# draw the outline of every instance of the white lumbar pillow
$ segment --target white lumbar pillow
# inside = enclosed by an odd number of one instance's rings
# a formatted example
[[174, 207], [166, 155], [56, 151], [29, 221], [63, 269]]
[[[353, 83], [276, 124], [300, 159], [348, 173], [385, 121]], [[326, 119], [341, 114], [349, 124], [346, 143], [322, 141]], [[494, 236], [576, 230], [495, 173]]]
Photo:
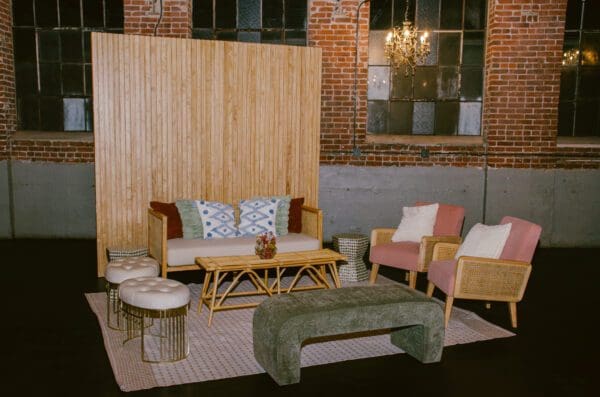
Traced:
[[487, 258], [498, 259], [502, 252], [510, 232], [512, 224], [510, 223], [499, 225], [489, 226], [479, 223], [473, 226], [460, 246], [455, 256], [455, 260], [462, 256], [469, 256]]
[[403, 207], [403, 215], [400, 223], [391, 240], [394, 242], [408, 241], [413, 242], [420, 242], [423, 236], [432, 236], [438, 212], [439, 204], [435, 203], [436, 204], [412, 207]]

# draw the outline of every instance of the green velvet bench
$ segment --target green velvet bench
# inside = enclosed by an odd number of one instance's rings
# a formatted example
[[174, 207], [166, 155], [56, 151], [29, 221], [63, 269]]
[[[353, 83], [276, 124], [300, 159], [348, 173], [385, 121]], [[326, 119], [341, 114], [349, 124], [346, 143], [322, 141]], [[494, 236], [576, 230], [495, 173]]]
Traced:
[[399, 284], [387, 285], [363, 286], [302, 292], [274, 296], [266, 299], [256, 308], [253, 318], [253, 342], [254, 354], [257, 361], [280, 386], [300, 382], [300, 356], [303, 341], [311, 338], [385, 329], [391, 329], [391, 343], [397, 346], [423, 363], [439, 362], [441, 358], [444, 340], [444, 316], [440, 305], [424, 294]]

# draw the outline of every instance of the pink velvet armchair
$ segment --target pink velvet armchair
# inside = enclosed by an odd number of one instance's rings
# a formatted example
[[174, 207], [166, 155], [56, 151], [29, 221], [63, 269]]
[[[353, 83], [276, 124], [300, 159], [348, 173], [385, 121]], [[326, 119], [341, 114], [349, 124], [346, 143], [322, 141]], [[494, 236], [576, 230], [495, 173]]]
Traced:
[[454, 260], [459, 244], [440, 243], [436, 245], [428, 273], [428, 282], [427, 295], [432, 297], [435, 287], [439, 288], [447, 295], [445, 309], [445, 326], [449, 321], [454, 298], [508, 302], [512, 327], [517, 328], [517, 316], [516, 303], [521, 301], [525, 291], [531, 270], [531, 261], [542, 230], [539, 225], [517, 218], [506, 216], [501, 220], [501, 224], [512, 223], [511, 229], [499, 259], [494, 259], [464, 256]]
[[[391, 239], [396, 229], [392, 228], [378, 228], [372, 230], [371, 237], [370, 259], [372, 266], [369, 282], [371, 284], [375, 283], [380, 265], [403, 269], [409, 271], [409, 286], [414, 289], [416, 285], [418, 272], [427, 272], [435, 244], [441, 242], [460, 244], [461, 240], [460, 234], [462, 227], [465, 212], [464, 207], [439, 203], [434, 229], [433, 236], [424, 236], [420, 243], [406, 241], [392, 242]], [[429, 203], [417, 202], [416, 206], [431, 204]]]

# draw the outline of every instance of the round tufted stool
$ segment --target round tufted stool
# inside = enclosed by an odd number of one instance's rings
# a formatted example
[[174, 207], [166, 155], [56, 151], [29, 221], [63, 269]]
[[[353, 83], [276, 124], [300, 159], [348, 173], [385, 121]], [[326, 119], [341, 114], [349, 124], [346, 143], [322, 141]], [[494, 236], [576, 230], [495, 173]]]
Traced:
[[148, 257], [127, 257], [114, 260], [108, 263], [105, 272], [107, 299], [107, 324], [109, 328], [123, 330], [123, 320], [120, 308], [120, 301], [118, 295], [118, 287], [124, 281], [131, 278], [140, 277], [156, 277], [159, 273], [159, 264], [155, 259]]
[[[141, 350], [142, 360], [146, 362], [170, 362], [185, 359], [189, 353], [189, 349], [186, 318], [190, 300], [190, 292], [187, 286], [177, 281], [156, 277], [139, 277], [126, 280], [121, 283], [118, 290], [119, 296], [122, 303], [122, 309], [125, 314], [127, 336], [124, 343], [141, 335]], [[147, 319], [156, 320], [148, 327], [140, 325], [146, 324]]]

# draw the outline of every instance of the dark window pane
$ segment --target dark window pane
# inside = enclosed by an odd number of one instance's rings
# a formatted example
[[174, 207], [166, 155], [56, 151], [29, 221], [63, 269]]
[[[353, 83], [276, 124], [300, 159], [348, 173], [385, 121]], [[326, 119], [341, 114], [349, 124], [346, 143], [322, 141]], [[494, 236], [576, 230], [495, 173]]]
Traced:
[[213, 28], [213, 15], [212, 0], [194, 0], [193, 5], [193, 21], [192, 23], [194, 28]]
[[234, 31], [224, 31], [220, 32], [216, 32], [216, 38], [217, 40], [228, 41], [236, 41], [237, 39], [237, 33]]
[[403, 73], [392, 73], [392, 98], [408, 98], [412, 97], [412, 82], [413, 78], [411, 74], [407, 76]]
[[437, 93], [437, 98], [458, 98], [459, 75], [458, 71], [458, 67], [440, 67], [438, 72]]
[[482, 100], [483, 82], [483, 72], [481, 68], [463, 68], [461, 75], [461, 82], [460, 95], [461, 99], [466, 100]]
[[389, 119], [388, 123], [389, 127], [389, 133], [394, 134], [410, 134], [412, 130], [412, 120], [413, 106], [412, 102], [393, 102], [389, 105], [391, 106], [391, 110], [389, 114]]
[[414, 102], [414, 106], [412, 126], [412, 133], [416, 135], [432, 135], [434, 132], [435, 102]]
[[459, 65], [460, 43], [460, 33], [439, 33], [439, 65]]
[[286, 28], [293, 29], [306, 29], [307, 4], [307, 0], [285, 0], [285, 24]]
[[39, 58], [41, 62], [56, 62], [60, 61], [59, 44], [59, 36], [58, 32], [54, 31], [40, 31], [38, 35], [39, 53]]
[[[415, 11], [416, 9], [415, 4], [415, 0], [394, 0], [393, 21], [393, 26], [401, 26], [404, 20], [407, 19], [414, 24], [415, 18]], [[408, 14], [407, 11], [407, 3], [408, 5]]]
[[570, 30], [579, 29], [580, 25], [581, 11], [582, 0], [568, 0], [567, 6], [566, 19], [565, 29]]
[[387, 134], [388, 109], [388, 101], [369, 101], [368, 104], [367, 127], [367, 132], [375, 134]]
[[575, 136], [600, 136], [599, 132], [600, 120], [600, 101], [577, 101], [575, 132]]
[[60, 64], [54, 63], [40, 63], [39, 67], [40, 69], [40, 83], [41, 93], [44, 95], [61, 95], [61, 81]]
[[261, 17], [260, 13], [261, 9], [260, 4], [260, 0], [248, 0], [244, 1], [240, 1], [238, 5], [238, 29], [260, 29], [261, 25]]
[[91, 62], [91, 32], [83, 32], [84, 44], [84, 62], [92, 63]]
[[591, 33], [583, 32], [582, 44], [581, 65], [600, 65], [600, 61], [599, 57], [600, 53], [600, 33]]
[[104, 27], [104, 21], [102, 0], [85, 0], [83, 3], [83, 25], [86, 27]]
[[579, 98], [592, 99], [600, 99], [600, 68], [596, 67], [592, 67], [588, 68], [581, 68], [580, 73]]
[[480, 30], [485, 28], [486, 24], [486, 0], [466, 0], [465, 5], [465, 15], [464, 28], [469, 29]]
[[262, 24], [263, 28], [276, 28], [283, 27], [283, 0], [263, 0], [262, 15]]
[[105, 0], [106, 28], [122, 28], [124, 25], [123, 4], [123, 0]]
[[210, 40], [214, 38], [212, 29], [194, 29], [192, 32], [192, 37], [195, 39], [203, 39]]
[[56, 0], [35, 0], [35, 11], [36, 25], [39, 27], [58, 27], [58, 13], [57, 4]]
[[440, 12], [440, 0], [419, 0], [417, 4], [416, 13], [416, 20], [415, 25], [421, 30], [428, 30], [430, 31], [439, 28], [440, 18], [439, 14]]
[[40, 102], [41, 130], [48, 131], [63, 131], [62, 120], [62, 98], [52, 97], [41, 97]]
[[440, 29], [461, 29], [462, 25], [462, 0], [442, 0], [441, 14]]
[[[392, 0], [371, 0], [370, 5], [370, 30], [386, 30], [392, 28]], [[363, 11], [361, 7], [361, 14]]]
[[92, 98], [86, 98], [85, 101], [85, 124], [86, 122], [85, 129], [87, 131], [93, 131], [93, 102]]
[[12, 0], [13, 12], [13, 26], [34, 26], [33, 0]]
[[563, 56], [562, 65], [577, 65], [579, 62], [579, 32], [569, 32], [565, 33], [563, 47]]
[[237, 41], [244, 42], [250, 42], [259, 43], [260, 41], [260, 33], [258, 32], [238, 32], [237, 37]]
[[573, 136], [572, 127], [573, 129], [574, 115], [574, 106], [572, 102], [559, 103], [558, 135], [559, 136]]
[[59, 0], [60, 22], [60, 27], [81, 27], [80, 4], [80, 0]]
[[435, 111], [435, 131], [436, 135], [456, 135], [458, 130], [459, 110], [459, 102], [436, 102]]
[[85, 76], [85, 94], [89, 96], [93, 94], [92, 86], [93, 88], [92, 74], [92, 70], [91, 65], [86, 65], [84, 66]]
[[570, 100], [574, 99], [575, 90], [576, 72], [575, 68], [569, 67], [570, 68], [563, 67], [561, 72], [560, 101], [566, 100]]
[[15, 60], [18, 62], [36, 62], [36, 51], [35, 34], [33, 29], [23, 29], [14, 29], [14, 42]]
[[81, 65], [66, 64], [62, 66], [62, 74], [63, 94], [66, 95], [72, 94], [79, 95], [83, 95], [84, 91], [83, 72], [83, 66]]
[[436, 98], [437, 94], [437, 68], [433, 67], [417, 67], [415, 72], [414, 81], [414, 97], [420, 99], [432, 99]]
[[26, 130], [40, 130], [39, 121], [39, 101], [37, 97], [24, 97], [18, 99], [18, 119], [19, 129]]
[[306, 32], [304, 31], [286, 31], [285, 34], [285, 43], [289, 45], [304, 46], [306, 46]]
[[269, 43], [278, 44], [283, 43], [282, 35], [282, 31], [264, 31], [262, 32], [261, 33], [261, 42], [264, 43]]
[[82, 35], [80, 31], [61, 31], [60, 35], [61, 43], [61, 57], [63, 62], [82, 62], [83, 58], [82, 49]]
[[463, 39], [463, 55], [462, 65], [483, 65], [484, 57], [484, 32], [465, 32]]
[[84, 98], [63, 98], [63, 125], [65, 131], [85, 131], [85, 102]]
[[223, 28], [230, 29], [236, 28], [236, 0], [220, 0], [215, 2], [216, 28]]
[[16, 90], [18, 95], [20, 96], [28, 94], [37, 94], [37, 69], [35, 64], [31, 63], [16, 63]]
[[587, 0], [585, 3], [584, 16], [583, 25], [583, 29], [588, 30], [593, 30], [600, 29], [600, 2], [597, 0]]

